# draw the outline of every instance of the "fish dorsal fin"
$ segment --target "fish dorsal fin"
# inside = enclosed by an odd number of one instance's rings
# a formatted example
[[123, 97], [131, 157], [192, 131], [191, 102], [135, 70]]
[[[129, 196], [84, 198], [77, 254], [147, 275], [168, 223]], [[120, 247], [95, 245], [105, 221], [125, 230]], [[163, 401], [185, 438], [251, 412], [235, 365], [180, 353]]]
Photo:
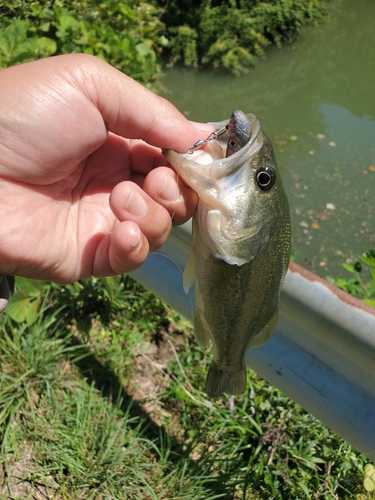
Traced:
[[187, 294], [194, 281], [195, 265], [195, 257], [194, 248], [193, 248], [189, 256], [183, 275], [183, 288], [185, 293]]
[[277, 321], [278, 315], [278, 311], [276, 311], [272, 318], [268, 321], [266, 325], [252, 338], [248, 346], [248, 347], [253, 348], [258, 347], [264, 344], [271, 336], [275, 329]]
[[198, 343], [202, 348], [206, 348], [209, 343], [210, 339], [209, 335], [203, 325], [201, 319], [200, 315], [198, 311], [196, 311], [194, 317], [194, 331], [196, 339]]

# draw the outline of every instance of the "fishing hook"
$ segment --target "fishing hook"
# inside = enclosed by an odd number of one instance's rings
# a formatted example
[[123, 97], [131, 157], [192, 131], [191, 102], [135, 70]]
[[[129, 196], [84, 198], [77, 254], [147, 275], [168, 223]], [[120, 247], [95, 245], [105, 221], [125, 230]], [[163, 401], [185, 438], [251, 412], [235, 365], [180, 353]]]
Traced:
[[207, 143], [213, 140], [215, 140], [222, 135], [223, 135], [228, 128], [228, 124], [217, 131], [215, 131], [211, 132], [207, 138], [203, 140], [199, 140], [195, 142], [193, 146], [186, 151], [190, 154], [194, 154], [195, 150], [202, 146], [205, 143]]

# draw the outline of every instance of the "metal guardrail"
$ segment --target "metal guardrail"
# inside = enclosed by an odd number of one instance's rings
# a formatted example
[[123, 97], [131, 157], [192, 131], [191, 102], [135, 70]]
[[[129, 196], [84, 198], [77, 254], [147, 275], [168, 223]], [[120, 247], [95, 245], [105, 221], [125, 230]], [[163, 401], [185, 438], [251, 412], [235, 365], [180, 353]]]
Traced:
[[[340, 435], [370, 459], [375, 460], [375, 310], [354, 298], [298, 265], [291, 263], [281, 293], [279, 318], [275, 334], [263, 347], [247, 350], [246, 361], [249, 366]], [[174, 229], [165, 245], [156, 254], [150, 254], [145, 264], [131, 275], [191, 321], [193, 317], [193, 294], [185, 295], [182, 285], [182, 273], [191, 250], [191, 227], [189, 223]]]

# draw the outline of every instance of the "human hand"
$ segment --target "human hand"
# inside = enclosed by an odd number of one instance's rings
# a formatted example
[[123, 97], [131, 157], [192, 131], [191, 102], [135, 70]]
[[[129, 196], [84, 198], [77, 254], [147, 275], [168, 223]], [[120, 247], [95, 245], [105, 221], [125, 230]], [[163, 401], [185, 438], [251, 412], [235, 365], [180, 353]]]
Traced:
[[0, 243], [0, 273], [50, 280], [64, 283], [91, 276], [107, 276], [131, 271], [143, 263], [149, 252], [161, 246], [170, 232], [172, 220], [177, 224], [185, 222], [195, 211], [197, 195], [180, 180], [161, 155], [160, 147], [184, 152], [199, 139], [203, 139], [211, 128], [198, 123], [199, 129], [191, 123], [170, 104], [101, 60], [83, 53], [40, 60], [0, 71]]

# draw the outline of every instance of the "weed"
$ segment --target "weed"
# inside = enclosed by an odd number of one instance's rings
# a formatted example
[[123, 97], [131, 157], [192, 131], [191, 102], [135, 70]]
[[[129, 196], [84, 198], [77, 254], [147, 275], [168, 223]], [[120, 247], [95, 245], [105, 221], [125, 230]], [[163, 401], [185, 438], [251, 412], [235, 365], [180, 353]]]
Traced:
[[342, 263], [343, 268], [354, 276], [348, 279], [341, 277], [334, 279], [329, 277], [326, 279], [348, 293], [362, 300], [370, 306], [375, 307], [375, 249], [371, 249], [358, 256], [358, 260], [353, 263], [348, 262]]

